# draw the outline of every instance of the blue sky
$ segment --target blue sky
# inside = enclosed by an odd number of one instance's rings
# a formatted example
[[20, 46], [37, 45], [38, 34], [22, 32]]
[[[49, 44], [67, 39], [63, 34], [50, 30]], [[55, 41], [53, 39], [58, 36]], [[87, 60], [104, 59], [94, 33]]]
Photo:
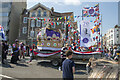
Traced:
[[[84, 1], [80, 0], [37, 0], [34, 2], [33, 2], [29, 0], [28, 0], [27, 5], [27, 7], [28, 9], [36, 4], [40, 2], [42, 4], [49, 8], [54, 7], [54, 10], [57, 12], [74, 12], [74, 16], [78, 16], [79, 14], [81, 17], [82, 13], [81, 15], [82, 11], [81, 13], [83, 7], [89, 7], [87, 6], [91, 7], [98, 3], [99, 3], [100, 9], [100, 14], [102, 14], [102, 33], [104, 34], [108, 29], [113, 28], [117, 23], [118, 25], [118, 1], [120, 0], [82, 0]], [[84, 18], [87, 19], [92, 20], [96, 18]], [[79, 18], [75, 20], [80, 21], [83, 19]], [[78, 26], [79, 28], [79, 24], [78, 22]]]

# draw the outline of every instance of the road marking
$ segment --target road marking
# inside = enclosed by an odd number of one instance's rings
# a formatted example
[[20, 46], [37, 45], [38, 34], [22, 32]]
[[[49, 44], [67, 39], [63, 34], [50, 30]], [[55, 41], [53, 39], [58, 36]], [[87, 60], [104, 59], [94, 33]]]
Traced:
[[1, 77], [3, 77], [11, 79], [17, 80], [19, 79], [12, 78], [12, 77], [0, 74]]

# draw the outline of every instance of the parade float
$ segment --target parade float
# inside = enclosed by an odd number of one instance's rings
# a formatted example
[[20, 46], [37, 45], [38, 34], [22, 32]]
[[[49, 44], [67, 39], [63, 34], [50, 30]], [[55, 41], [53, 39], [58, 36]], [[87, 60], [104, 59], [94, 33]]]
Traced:
[[[61, 48], [63, 47], [64, 43], [68, 43], [70, 40], [75, 43], [76, 48], [80, 49], [78, 50], [72, 50], [72, 48], [71, 44], [68, 45], [70, 45], [69, 48], [70, 49], [73, 51], [74, 54], [73, 59], [79, 61], [88, 60], [92, 57], [97, 58], [101, 57], [102, 50], [101, 52], [101, 50], [100, 29], [101, 21], [100, 23], [99, 18], [100, 14], [96, 12], [100, 11], [99, 10], [98, 7], [99, 9], [99, 4], [98, 4], [93, 8], [94, 7], [89, 7], [89, 10], [88, 8], [83, 10], [83, 14], [82, 17], [94, 17], [96, 18], [95, 21], [82, 20], [80, 23], [80, 30], [79, 32], [81, 33], [78, 33], [74, 30], [73, 34], [75, 35], [73, 36], [78, 36], [78, 34], [80, 34], [80, 36], [78, 40], [73, 40], [73, 38], [69, 35], [65, 35], [67, 39], [64, 39], [63, 34], [60, 29], [58, 30], [54, 30], [47, 27], [41, 28], [41, 29], [37, 36], [37, 49], [38, 49], [37, 51], [33, 51], [35, 55], [43, 59], [43, 58], [46, 59], [50, 59], [55, 67], [56, 66], [59, 64], [60, 60], [60, 56]], [[70, 30], [73, 26], [72, 25], [68, 25], [68, 34]], [[94, 25], [94, 27], [92, 26], [91, 28], [91, 24], [92, 22], [96, 23], [98, 23]], [[90, 36], [96, 34], [98, 35], [96, 37], [96, 35], [94, 36]], [[87, 50], [84, 49], [88, 48], [87, 49]], [[93, 42], [95, 43], [94, 45]], [[95, 42], [93, 41], [97, 41]], [[78, 45], [80, 46], [77, 46]]]
[[[56, 66], [60, 63], [61, 54], [60, 56], [60, 54], [62, 46], [63, 48], [64, 40], [62, 34], [60, 30], [57, 32], [48, 28], [41, 28], [41, 29], [37, 36], [37, 51], [33, 51], [34, 53], [37, 57], [37, 58], [42, 59], [44, 59], [51, 60], [53, 65]], [[85, 61], [87, 62], [89, 58], [90, 59], [92, 57], [99, 58], [101, 54], [101, 51], [89, 51], [91, 50], [87, 51], [83, 51], [73, 50], [69, 47], [69, 50], [70, 48], [73, 52], [74, 54], [73, 59], [76, 61], [80, 61], [84, 62], [82, 61], [86, 62]], [[83, 40], [84, 43], [85, 41], [86, 45], [90, 44], [91, 43], [87, 43], [87, 40]], [[87, 39], [88, 37], [87, 38], [85, 34], [84, 36], [84, 39]], [[89, 39], [88, 42], [90, 41]], [[82, 41], [81, 44], [82, 46]], [[80, 46], [79, 47], [80, 49]]]

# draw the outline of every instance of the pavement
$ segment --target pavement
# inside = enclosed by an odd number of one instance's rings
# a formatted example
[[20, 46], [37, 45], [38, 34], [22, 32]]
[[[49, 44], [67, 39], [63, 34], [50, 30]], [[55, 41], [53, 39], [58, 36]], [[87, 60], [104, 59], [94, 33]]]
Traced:
[[[56, 79], [60, 78], [61, 80], [62, 76], [62, 71], [60, 71], [59, 72], [58, 67], [54, 67], [50, 62], [49, 60], [34, 60], [30, 63], [26, 63], [29, 61], [29, 57], [24, 58], [26, 59], [21, 59], [21, 61], [18, 61], [18, 64], [14, 64], [10, 63], [11, 56], [8, 56], [8, 58], [5, 64], [3, 65], [2, 66], [0, 62], [0, 64], [2, 72], [0, 75], [0, 77], [10, 79], [14, 79], [19, 80], [29, 78], [35, 79], [40, 78], [58, 78]], [[75, 67], [76, 69], [76, 73], [74, 75], [75, 78], [86, 78], [89, 76], [86, 73], [86, 66], [87, 65], [83, 64], [76, 63]]]

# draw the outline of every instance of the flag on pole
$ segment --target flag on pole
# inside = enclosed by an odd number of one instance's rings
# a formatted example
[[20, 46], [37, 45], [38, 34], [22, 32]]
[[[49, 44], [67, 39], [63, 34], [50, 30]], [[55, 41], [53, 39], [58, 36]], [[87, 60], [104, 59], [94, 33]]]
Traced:
[[84, 8], [83, 13], [83, 17], [90, 17], [99, 16], [99, 4], [97, 4], [93, 7], [84, 7], [83, 10]]
[[5, 35], [3, 27], [0, 25], [0, 40], [6, 40], [5, 37]]

